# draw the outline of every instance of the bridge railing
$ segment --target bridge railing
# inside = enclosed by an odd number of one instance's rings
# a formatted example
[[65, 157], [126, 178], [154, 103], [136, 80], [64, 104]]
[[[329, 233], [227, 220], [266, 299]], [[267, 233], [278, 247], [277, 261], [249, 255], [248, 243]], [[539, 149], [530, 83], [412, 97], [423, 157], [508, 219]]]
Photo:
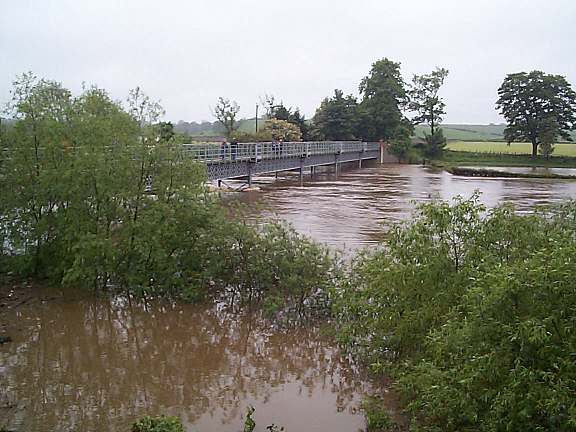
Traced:
[[355, 141], [319, 141], [315, 142], [273, 142], [226, 144], [227, 145], [215, 144], [200, 145], [194, 144], [185, 144], [184, 147], [190, 156], [195, 159], [207, 163], [226, 162], [237, 161], [271, 159], [276, 159], [290, 157], [304, 157], [318, 155], [349, 153], [359, 153], [371, 150], [378, 150], [378, 143], [370, 143]]

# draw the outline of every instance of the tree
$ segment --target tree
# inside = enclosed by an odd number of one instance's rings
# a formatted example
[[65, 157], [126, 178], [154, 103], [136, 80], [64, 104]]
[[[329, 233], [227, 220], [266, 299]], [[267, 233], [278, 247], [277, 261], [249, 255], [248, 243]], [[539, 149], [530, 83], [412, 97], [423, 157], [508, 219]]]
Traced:
[[401, 160], [405, 160], [407, 159], [412, 148], [411, 136], [413, 132], [413, 127], [411, 122], [406, 121], [397, 127], [396, 132], [390, 143], [389, 152], [393, 155], [397, 156]]
[[408, 108], [416, 113], [416, 117], [412, 120], [415, 125], [422, 124], [426, 124], [430, 126], [430, 134], [434, 135], [438, 126], [442, 120], [442, 117], [445, 113], [445, 105], [438, 95], [438, 92], [448, 74], [448, 70], [441, 68], [437, 68], [436, 70], [426, 75], [414, 75], [410, 89], [408, 93], [410, 98]]
[[317, 110], [313, 119], [314, 127], [317, 133], [321, 139], [330, 140], [351, 140], [356, 139], [356, 134], [358, 123], [358, 105], [356, 99], [351, 95], [344, 97], [342, 90], [336, 89], [332, 98], [325, 98]]
[[306, 141], [310, 139], [309, 134], [309, 126], [306, 121], [305, 116], [300, 113], [299, 108], [296, 108], [290, 115], [288, 121], [293, 124], [297, 126], [300, 130], [302, 135], [302, 140]]
[[262, 106], [263, 106], [265, 110], [265, 114], [267, 119], [273, 118], [275, 106], [276, 106], [275, 100], [275, 96], [271, 94], [266, 94], [262, 97], [260, 97], [260, 102]]
[[267, 119], [273, 119], [286, 121], [298, 127], [301, 131], [302, 139], [306, 140], [309, 139], [309, 128], [305, 118], [300, 112], [298, 108], [287, 107], [281, 102], [277, 104], [274, 96], [272, 95], [265, 94], [265, 96], [260, 98], [261, 103], [264, 107]]
[[516, 141], [529, 141], [532, 145], [532, 157], [537, 157], [538, 147], [545, 135], [549, 141], [550, 135], [555, 139], [559, 137], [572, 141], [569, 131], [576, 126], [576, 94], [563, 76], [546, 74], [540, 71], [533, 71], [529, 73], [522, 72], [507, 75], [498, 91], [499, 98], [496, 103], [496, 107], [505, 118], [508, 124], [504, 132], [505, 139], [510, 143]]
[[158, 134], [158, 138], [163, 141], [168, 141], [175, 137], [176, 134], [174, 130], [174, 125], [170, 122], [160, 122], [157, 124]]
[[292, 113], [291, 114], [291, 109], [284, 106], [282, 102], [278, 105], [274, 106], [271, 114], [270, 118], [273, 119], [288, 121], [290, 120]]
[[226, 136], [230, 137], [234, 131], [238, 128], [236, 117], [239, 111], [240, 107], [235, 101], [231, 101], [220, 96], [218, 102], [216, 106], [213, 110], [213, 114], [219, 123], [224, 127]]
[[405, 84], [400, 73], [400, 64], [384, 58], [374, 63], [368, 76], [362, 79], [359, 88], [362, 99], [359, 107], [363, 137], [370, 140], [389, 139], [395, 135], [395, 131], [405, 117], [400, 110], [407, 104], [408, 100]]
[[432, 158], [436, 158], [442, 155], [443, 150], [446, 145], [446, 139], [443, 134], [443, 130], [441, 128], [437, 128], [434, 133], [429, 135], [425, 133], [425, 145], [423, 151], [425, 157]]
[[270, 135], [273, 139], [281, 139], [285, 141], [301, 141], [301, 131], [296, 125], [284, 120], [270, 119], [266, 121], [264, 128], [264, 132]]

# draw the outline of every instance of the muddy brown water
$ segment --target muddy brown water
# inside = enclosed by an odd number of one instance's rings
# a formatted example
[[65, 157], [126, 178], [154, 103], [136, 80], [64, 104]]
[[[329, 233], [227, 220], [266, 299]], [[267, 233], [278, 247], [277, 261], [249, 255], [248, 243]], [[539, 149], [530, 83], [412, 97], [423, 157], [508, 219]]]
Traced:
[[340, 354], [329, 337], [316, 328], [278, 330], [248, 315], [228, 314], [219, 309], [154, 302], [144, 305], [130, 304], [122, 299], [76, 299], [50, 294], [47, 301], [37, 300], [3, 314], [14, 340], [0, 349], [0, 424], [17, 431], [128, 431], [130, 422], [146, 414], [180, 415], [188, 431], [241, 431], [247, 405], [257, 408], [254, 417], [261, 432], [272, 422], [293, 431], [356, 431], [364, 429], [364, 420], [360, 410], [362, 395], [372, 391], [373, 386], [351, 359]]
[[[450, 200], [457, 196], [469, 197], [477, 190], [481, 192], [480, 201], [490, 208], [505, 202], [512, 202], [520, 212], [529, 212], [536, 206], [553, 204], [563, 200], [576, 198], [576, 181], [551, 179], [495, 178], [461, 177], [452, 175], [442, 170], [414, 165], [382, 165], [369, 168], [346, 171], [337, 176], [330, 172], [306, 177], [301, 185], [295, 176], [287, 176], [284, 181], [272, 183], [273, 178], [262, 178], [256, 185], [262, 190], [240, 194], [239, 199], [253, 207], [263, 207], [257, 214], [274, 215], [289, 222], [299, 231], [335, 248], [348, 250], [353, 252], [360, 248], [371, 245], [381, 239], [384, 231], [392, 224], [409, 218], [417, 203], [429, 201], [436, 198]], [[572, 174], [574, 170], [555, 169], [564, 174]], [[523, 172], [528, 169], [509, 168], [513, 172]], [[499, 166], [499, 170], [507, 170]]]
[[[5, 307], [0, 314], [1, 331], [11, 335], [14, 341], [0, 346], [0, 425], [16, 431], [128, 431], [133, 420], [146, 414], [180, 415], [188, 431], [211, 432], [241, 431], [246, 406], [254, 405], [258, 432], [271, 423], [285, 426], [287, 431], [319, 431], [346, 432], [363, 430], [365, 425], [360, 406], [362, 398], [373, 391], [383, 393], [390, 408], [395, 413], [394, 397], [382, 383], [372, 382], [352, 360], [340, 353], [331, 339], [315, 328], [288, 330], [278, 330], [249, 316], [229, 315], [220, 309], [152, 302], [147, 305], [130, 304], [121, 299], [74, 298], [50, 290], [17, 308]], [[476, 189], [483, 193], [481, 200], [490, 207], [504, 201], [513, 201], [520, 211], [529, 211], [535, 206], [576, 197], [576, 182], [567, 180], [466, 178], [417, 166], [390, 165], [343, 172], [337, 177], [330, 173], [320, 174], [302, 184], [290, 178], [274, 183], [269, 179], [260, 179], [260, 191], [240, 194], [236, 198], [256, 208], [259, 203], [266, 209], [253, 212], [266, 216], [274, 214], [292, 223], [296, 229], [336, 248], [347, 248], [352, 251], [376, 242], [389, 224], [408, 218], [416, 202], [426, 201], [435, 197], [449, 199], [458, 194], [468, 196]]]

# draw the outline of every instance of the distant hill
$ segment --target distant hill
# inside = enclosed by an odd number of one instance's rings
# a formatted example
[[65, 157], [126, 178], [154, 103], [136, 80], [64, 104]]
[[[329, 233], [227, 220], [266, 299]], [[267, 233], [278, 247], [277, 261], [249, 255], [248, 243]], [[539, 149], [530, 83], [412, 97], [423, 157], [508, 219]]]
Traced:
[[[444, 136], [449, 140], [468, 141], [504, 141], [504, 131], [506, 124], [472, 125], [448, 124], [442, 124], [441, 126], [444, 132]], [[415, 135], [419, 137], [423, 137], [425, 132], [429, 132], [429, 130], [426, 126], [420, 125], [415, 128]], [[571, 134], [576, 143], [576, 131], [572, 131]]]
[[[441, 124], [445, 137], [449, 140], [474, 141], [503, 141], [504, 139], [503, 133], [506, 126], [503, 124], [497, 125], [493, 124], [487, 125], [472, 125], [450, 124]], [[420, 125], [415, 128], [415, 136], [423, 137], [425, 132], [429, 133], [429, 127], [422, 125]]]
[[[469, 141], [504, 141], [504, 135], [505, 124], [474, 125], [462, 124], [441, 124], [445, 136], [448, 140]], [[222, 136], [224, 131], [222, 127], [216, 122], [204, 122], [200, 123], [179, 121], [174, 127], [177, 132], [199, 137], [204, 136]], [[243, 119], [239, 121], [239, 130], [245, 132], [255, 132], [255, 118]], [[425, 125], [420, 125], [415, 128], [414, 136], [421, 137], [429, 130]], [[259, 127], [264, 127], [265, 119], [258, 119]], [[573, 140], [576, 142], [576, 131], [572, 131]]]

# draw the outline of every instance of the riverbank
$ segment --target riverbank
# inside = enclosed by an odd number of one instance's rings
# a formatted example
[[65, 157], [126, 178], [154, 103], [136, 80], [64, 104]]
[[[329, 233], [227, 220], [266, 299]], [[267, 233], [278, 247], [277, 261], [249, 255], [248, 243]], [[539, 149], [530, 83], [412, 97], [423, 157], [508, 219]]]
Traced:
[[514, 172], [484, 168], [462, 167], [446, 167], [446, 171], [454, 175], [468, 177], [481, 177], [504, 178], [527, 178], [536, 179], [540, 178], [545, 179], [557, 179], [576, 180], [576, 176], [547, 172], [537, 172], [533, 173], [529, 172]]
[[552, 156], [548, 158], [539, 157], [533, 158], [525, 154], [484, 153], [480, 152], [454, 151], [449, 150], [444, 152], [443, 158], [431, 162], [436, 166], [446, 168], [458, 166], [499, 166], [522, 167], [547, 167], [570, 168], [576, 168], [576, 157], [562, 156]]

